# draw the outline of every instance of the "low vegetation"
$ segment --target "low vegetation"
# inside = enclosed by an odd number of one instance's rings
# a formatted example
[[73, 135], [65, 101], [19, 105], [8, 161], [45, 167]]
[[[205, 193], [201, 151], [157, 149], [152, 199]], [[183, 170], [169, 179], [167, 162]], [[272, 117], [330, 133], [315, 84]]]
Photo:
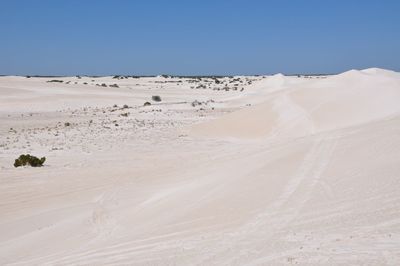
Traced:
[[202, 104], [202, 103], [196, 100], [191, 103], [192, 107], [195, 107]]
[[29, 154], [21, 154], [16, 160], [15, 158], [14, 167], [17, 167], [29, 165], [33, 167], [41, 167], [46, 160], [46, 158], [44, 157], [40, 158], [40, 159], [36, 157]]
[[162, 101], [161, 100], [161, 97], [157, 95], [156, 96], [152, 96], [152, 100], [158, 102]]

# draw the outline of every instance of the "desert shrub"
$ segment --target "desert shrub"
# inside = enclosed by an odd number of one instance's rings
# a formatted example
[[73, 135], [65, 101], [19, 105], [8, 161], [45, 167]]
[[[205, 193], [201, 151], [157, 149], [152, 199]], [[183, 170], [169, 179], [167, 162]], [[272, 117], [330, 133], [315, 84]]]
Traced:
[[65, 126], [67, 127], [71, 125], [69, 122], [65, 122], [64, 125]]
[[197, 86], [196, 89], [206, 89], [206, 85], [200, 84], [202, 85]]
[[47, 159], [44, 157], [40, 158], [40, 159], [34, 156], [27, 154], [26, 155], [22, 154], [16, 160], [15, 158], [14, 167], [18, 167], [22, 166], [29, 165], [33, 167], [41, 167], [45, 161]]
[[86, 85], [89, 83], [85, 82], [82, 84]]
[[201, 105], [201, 102], [200, 102], [196, 100], [191, 103], [192, 107], [197, 107], [195, 106]]
[[120, 87], [116, 84], [111, 84], [113, 85], [109, 85], [109, 87], [113, 87], [118, 88]]
[[101, 85], [102, 87], [106, 87], [108, 86], [104, 83], [102, 83]]
[[125, 104], [123, 105], [123, 109], [125, 109], [129, 108], [129, 106]]
[[150, 106], [152, 104], [150, 102], [146, 102], [145, 101], [144, 106]]
[[46, 82], [50, 83], [61, 83], [64, 81], [60, 80], [50, 80]]
[[162, 101], [161, 100], [161, 97], [157, 95], [156, 96], [152, 96], [152, 100], [158, 102]]

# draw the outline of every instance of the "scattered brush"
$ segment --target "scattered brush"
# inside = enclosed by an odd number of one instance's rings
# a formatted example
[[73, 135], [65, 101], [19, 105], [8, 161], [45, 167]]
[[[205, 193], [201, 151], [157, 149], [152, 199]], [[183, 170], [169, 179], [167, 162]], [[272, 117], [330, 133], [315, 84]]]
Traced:
[[196, 89], [206, 89], [206, 85], [202, 84], [198, 86], [197, 85]]

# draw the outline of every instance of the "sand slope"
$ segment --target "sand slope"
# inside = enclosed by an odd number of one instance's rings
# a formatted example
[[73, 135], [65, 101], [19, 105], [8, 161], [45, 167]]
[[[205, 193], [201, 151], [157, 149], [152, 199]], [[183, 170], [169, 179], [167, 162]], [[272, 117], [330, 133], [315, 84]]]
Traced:
[[282, 82], [275, 82], [284, 78], [280, 75], [274, 76], [266, 80], [266, 90], [272, 87], [277, 90], [264, 102], [238, 112], [233, 113], [218, 120], [211, 121], [194, 127], [193, 135], [218, 136], [227, 136], [243, 138], [278, 136], [279, 137], [298, 137], [330, 130], [362, 124], [398, 114], [400, 110], [399, 99], [400, 99], [399, 80], [400, 75], [396, 72], [373, 69], [368, 69], [361, 71], [353, 70], [334, 76], [309, 82], [299, 81], [288, 86]]
[[[1, 108], [0, 113], [0, 156], [0, 265], [328, 265], [397, 265], [400, 261], [400, 115], [400, 74], [382, 69], [368, 69], [324, 77], [287, 77], [280, 75], [265, 77], [239, 77], [245, 90], [220, 90], [233, 79], [217, 85], [203, 81], [207, 89], [195, 89], [191, 80], [174, 83], [172, 79], [157, 78], [114, 80], [109, 77], [93, 82], [119, 83], [119, 88], [103, 88], [93, 85], [81, 85], [85, 77], [76, 84], [49, 84], [34, 78], [0, 77]], [[12, 168], [12, 160], [16, 155], [25, 151], [47, 156], [48, 162], [44, 168]], [[150, 99], [152, 95], [161, 95], [163, 104], [143, 107], [143, 102]], [[193, 100], [199, 100], [203, 104], [192, 106]], [[71, 121], [71, 126], [65, 128], [64, 121]]]

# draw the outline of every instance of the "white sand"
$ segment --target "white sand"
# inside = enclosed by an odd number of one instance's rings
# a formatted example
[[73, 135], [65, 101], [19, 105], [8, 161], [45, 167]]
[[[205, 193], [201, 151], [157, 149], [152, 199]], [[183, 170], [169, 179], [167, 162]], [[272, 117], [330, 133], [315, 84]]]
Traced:
[[[166, 78], [115, 79], [82, 77], [46, 78], [0, 77], [0, 265], [277, 265], [286, 264], [315, 265], [399, 265], [400, 258], [400, 73], [379, 69], [368, 69], [360, 71], [353, 70], [335, 76], [313, 77], [287, 77], [280, 75], [265, 77], [241, 77], [221, 79], [224, 84], [216, 84], [209, 78], [196, 83], [191, 79]], [[13, 161], [22, 153], [48, 157], [44, 168], [13, 168]], [[118, 84], [120, 88], [98, 87], [97, 83]], [[152, 95], [160, 95], [163, 101], [158, 104], [150, 100]], [[238, 83], [237, 90], [221, 90], [226, 84], [231, 88]], [[63, 83], [46, 83], [52, 79], [61, 79]], [[190, 104], [196, 100], [203, 103], [194, 107]], [[153, 102], [151, 106], [142, 107], [145, 101]], [[207, 88], [194, 88], [201, 84], [207, 84]]]

